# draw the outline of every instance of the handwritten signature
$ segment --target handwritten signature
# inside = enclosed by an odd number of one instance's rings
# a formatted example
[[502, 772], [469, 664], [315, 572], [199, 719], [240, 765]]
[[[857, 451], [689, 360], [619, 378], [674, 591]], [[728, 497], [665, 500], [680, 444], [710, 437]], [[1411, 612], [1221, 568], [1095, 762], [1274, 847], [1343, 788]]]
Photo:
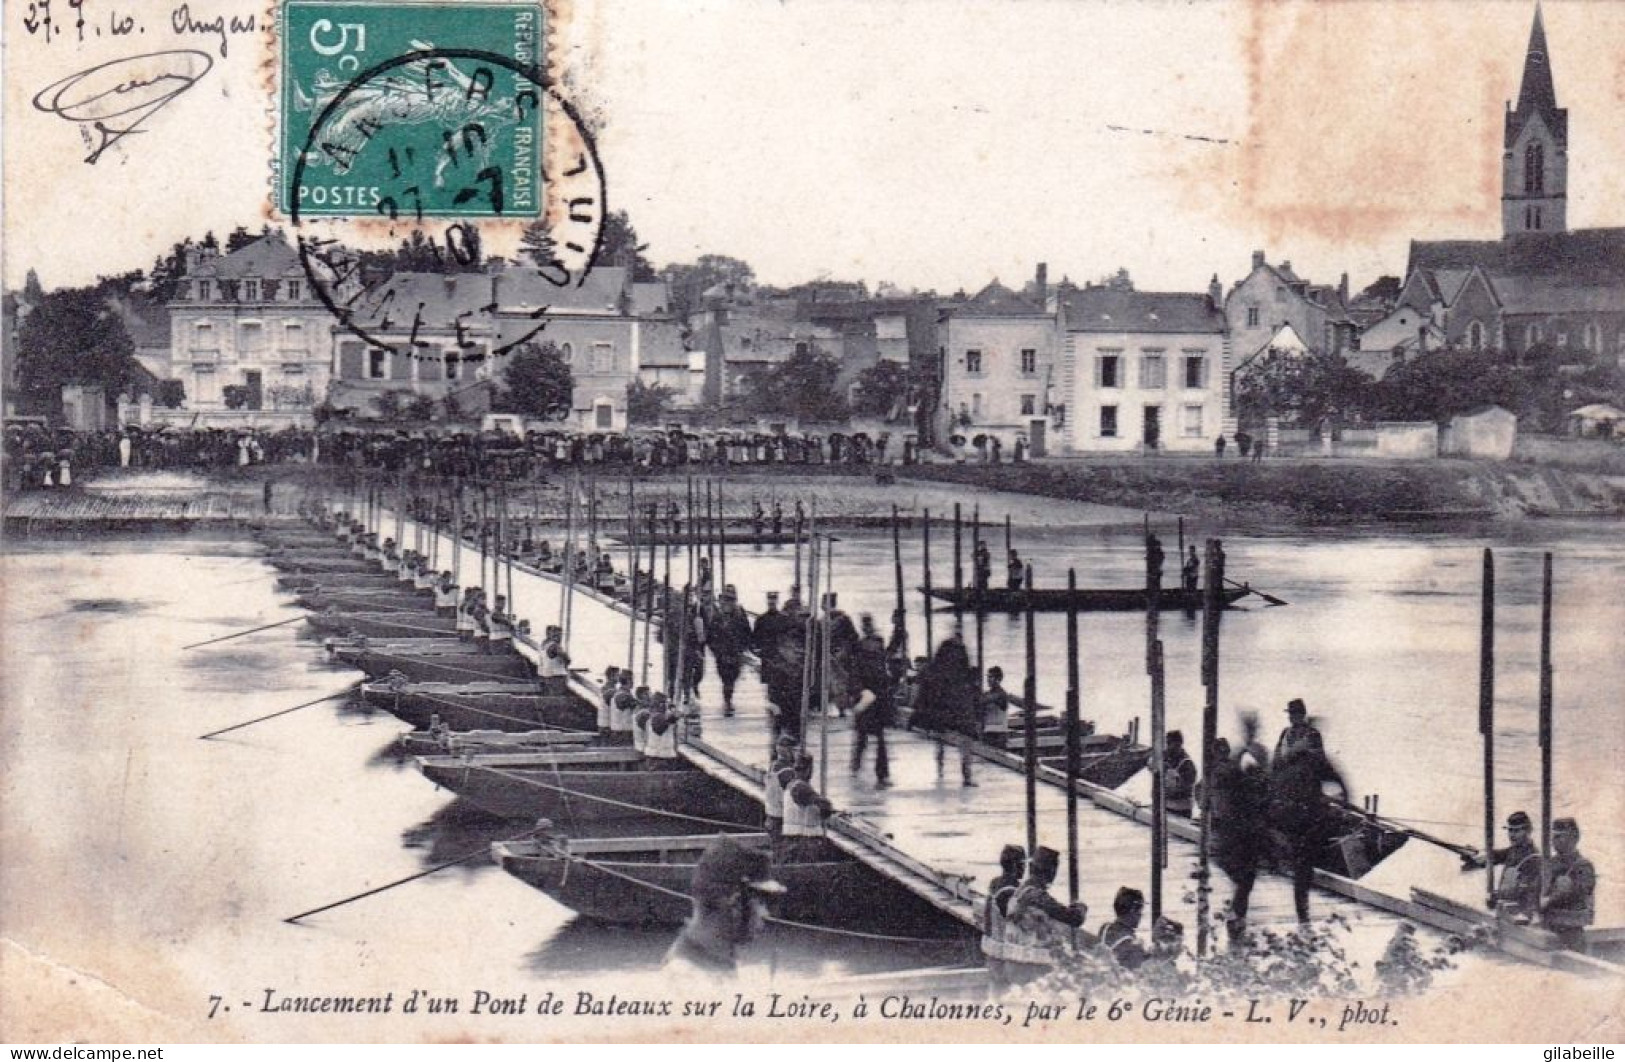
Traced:
[[[93, 148], [84, 161], [94, 165], [105, 151], [127, 135], [142, 131], [138, 128], [158, 111], [192, 87], [212, 68], [213, 60], [206, 52], [186, 49], [155, 52], [107, 62], [72, 75], [45, 88], [32, 99], [36, 109], [79, 124]], [[92, 140], [88, 130], [94, 130], [97, 138]]]

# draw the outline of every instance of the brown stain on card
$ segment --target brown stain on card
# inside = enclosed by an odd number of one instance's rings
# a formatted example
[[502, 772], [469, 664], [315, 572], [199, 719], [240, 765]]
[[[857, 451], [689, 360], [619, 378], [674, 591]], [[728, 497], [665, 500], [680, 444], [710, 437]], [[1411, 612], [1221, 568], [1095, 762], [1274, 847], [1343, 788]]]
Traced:
[[1364, 1], [1248, 0], [1242, 25], [1247, 107], [1245, 144], [1236, 165], [1234, 207], [1248, 227], [1262, 228], [1273, 238], [1307, 235], [1337, 241], [1362, 242], [1441, 227], [1471, 228], [1499, 215], [1502, 115], [1509, 78], [1514, 90], [1523, 50], [1503, 40], [1504, 25], [1459, 18], [1459, 5]]

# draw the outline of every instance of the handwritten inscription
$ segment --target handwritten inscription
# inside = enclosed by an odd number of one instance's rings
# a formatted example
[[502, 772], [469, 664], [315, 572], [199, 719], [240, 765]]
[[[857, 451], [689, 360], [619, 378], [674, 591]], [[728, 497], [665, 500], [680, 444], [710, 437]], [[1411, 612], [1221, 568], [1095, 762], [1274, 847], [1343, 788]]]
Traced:
[[108, 148], [133, 132], [156, 113], [192, 87], [212, 68], [213, 61], [207, 53], [193, 50], [173, 50], [140, 55], [104, 63], [71, 75], [41, 90], [33, 99], [34, 108], [78, 125], [91, 149], [85, 161], [94, 165]]
[[[48, 44], [60, 40], [74, 45], [101, 38], [114, 38], [147, 34], [148, 26], [136, 15], [112, 5], [107, 8], [104, 15], [93, 10], [93, 0], [31, 0], [21, 8], [21, 24], [28, 37]], [[155, 31], [160, 34], [166, 30], [177, 38], [208, 37], [222, 58], [228, 57], [231, 38], [255, 33], [261, 27], [256, 15], [195, 15], [189, 2], [171, 9], [167, 23], [158, 25]]]

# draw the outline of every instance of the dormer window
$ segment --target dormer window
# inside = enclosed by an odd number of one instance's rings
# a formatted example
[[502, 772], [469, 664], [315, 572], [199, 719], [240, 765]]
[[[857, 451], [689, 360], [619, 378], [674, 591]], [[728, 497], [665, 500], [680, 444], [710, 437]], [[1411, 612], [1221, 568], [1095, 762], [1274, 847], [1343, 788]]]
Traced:
[[254, 302], [259, 301], [260, 295], [260, 282], [256, 279], [248, 279], [243, 281], [243, 301]]

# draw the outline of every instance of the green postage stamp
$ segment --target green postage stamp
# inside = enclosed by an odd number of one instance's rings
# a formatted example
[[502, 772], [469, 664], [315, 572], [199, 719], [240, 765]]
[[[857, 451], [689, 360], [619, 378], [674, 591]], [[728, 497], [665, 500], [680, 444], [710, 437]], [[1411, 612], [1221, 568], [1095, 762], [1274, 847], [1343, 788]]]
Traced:
[[386, 219], [536, 217], [542, 212], [544, 9], [539, 2], [358, 2], [354, 0], [284, 0], [280, 11], [281, 65], [280, 116], [275, 173], [278, 207], [292, 217], [380, 217]]

